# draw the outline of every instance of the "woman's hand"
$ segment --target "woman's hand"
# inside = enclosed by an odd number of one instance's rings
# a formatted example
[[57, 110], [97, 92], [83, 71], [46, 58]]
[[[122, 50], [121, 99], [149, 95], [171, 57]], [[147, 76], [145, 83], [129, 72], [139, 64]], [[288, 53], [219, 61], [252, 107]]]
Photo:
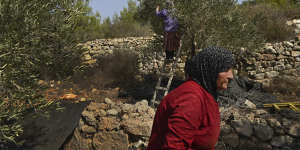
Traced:
[[157, 14], [159, 12], [160, 8], [159, 4], [158, 6], [157, 4], [156, 10]]

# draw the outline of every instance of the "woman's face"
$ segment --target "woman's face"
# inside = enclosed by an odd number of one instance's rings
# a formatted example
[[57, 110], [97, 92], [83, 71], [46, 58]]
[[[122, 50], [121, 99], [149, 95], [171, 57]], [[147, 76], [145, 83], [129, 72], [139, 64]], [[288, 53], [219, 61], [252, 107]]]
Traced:
[[217, 83], [217, 90], [223, 90], [227, 89], [229, 81], [233, 79], [233, 77], [232, 68], [230, 69], [226, 72], [221, 72], [218, 74]]

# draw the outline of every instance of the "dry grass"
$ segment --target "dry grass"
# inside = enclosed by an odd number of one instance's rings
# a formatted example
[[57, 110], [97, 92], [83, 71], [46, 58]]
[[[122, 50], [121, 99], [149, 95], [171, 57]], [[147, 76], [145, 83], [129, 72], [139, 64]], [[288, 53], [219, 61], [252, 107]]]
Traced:
[[78, 74], [80, 75], [74, 77], [74, 82], [78, 84], [82, 88], [97, 88], [99, 89], [115, 87], [125, 87], [135, 82], [135, 78], [134, 78], [137, 74], [138, 73], [137, 66], [138, 60], [137, 55], [129, 50], [124, 49], [126, 50], [120, 49], [122, 50], [114, 50], [114, 53], [111, 55], [98, 58], [97, 61], [98, 66], [94, 67], [89, 70], [84, 73], [86, 74]]

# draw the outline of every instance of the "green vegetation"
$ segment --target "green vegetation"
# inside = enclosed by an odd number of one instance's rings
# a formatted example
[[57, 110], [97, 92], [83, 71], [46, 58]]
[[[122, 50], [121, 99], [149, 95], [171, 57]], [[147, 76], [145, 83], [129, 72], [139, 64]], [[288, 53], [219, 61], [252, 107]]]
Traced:
[[[192, 49], [193, 43], [196, 43], [196, 49], [200, 49], [212, 45], [226, 47], [232, 50], [238, 50], [242, 47], [253, 50], [261, 46], [262, 43], [267, 42], [273, 42], [285, 40], [293, 37], [293, 32], [286, 24], [287, 19], [299, 18], [300, 11], [298, 1], [272, 0], [253, 0], [247, 1], [240, 5], [234, 0], [215, 0], [211, 1], [201, 0], [171, 0], [175, 9], [169, 10], [180, 21], [181, 31], [185, 34], [184, 43], [184, 50], [189, 51]], [[165, 0], [154, 1], [148, 0], [140, 0], [140, 4], [138, 14], [139, 18], [145, 22], [150, 21], [154, 31], [158, 34], [162, 35], [162, 22], [160, 18], [156, 17], [154, 12], [157, 5], [164, 7], [165, 3]]]
[[247, 0], [249, 1], [244, 1], [243, 4], [248, 4], [257, 5], [264, 4], [273, 5], [274, 7], [289, 8], [297, 6], [296, 7], [298, 6], [296, 5], [300, 5], [300, 1], [298, 0]]
[[[85, 50], [78, 46], [78, 43], [94, 39], [150, 35], [154, 32], [159, 35], [163, 34], [162, 20], [154, 14], [157, 5], [165, 6], [165, 0], [138, 0], [140, 5], [134, 0], [128, 0], [128, 8], [124, 8], [120, 13], [112, 18], [102, 18], [99, 12], [94, 13], [89, 6], [89, 0], [31, 0], [27, 1], [17, 0], [0, 0], [0, 7], [0, 131], [0, 149], [4, 149], [3, 144], [9, 143], [14, 145], [23, 144], [15, 139], [23, 132], [21, 120], [27, 112], [34, 111], [38, 114], [45, 114], [50, 106], [56, 106], [56, 102], [46, 101], [41, 92], [46, 88], [37, 83], [41, 80], [64, 79], [81, 71], [81, 56]], [[184, 33], [183, 42], [184, 50], [191, 54], [192, 45], [196, 44], [196, 50], [212, 45], [222, 46], [234, 50], [238, 50], [242, 47], [249, 49], [254, 49], [260, 46], [264, 41], [271, 42], [289, 39], [293, 34], [290, 28], [286, 27], [286, 21], [295, 18], [300, 18], [299, 0], [288, 1], [278, 0], [250, 0], [240, 5], [234, 0], [173, 0], [175, 9], [170, 12], [179, 19], [180, 25], [180, 32]], [[103, 59], [105, 65], [121, 68], [130, 64], [131, 68], [125, 72], [119, 73], [121, 69], [109, 70], [101, 70], [109, 76], [119, 79], [116, 84], [126, 84], [122, 81], [131, 80], [136, 71], [136, 55], [127, 52], [123, 54], [116, 52], [113, 56]], [[161, 49], [162, 38], [158, 35], [155, 41], [144, 51], [151, 54], [153, 49]], [[122, 78], [118, 78], [120, 74], [124, 74]]]
[[[237, 50], [241, 47], [251, 48], [255, 48], [259, 46], [263, 41], [254, 23], [246, 18], [242, 15], [242, 11], [234, 0], [215, 0], [211, 1], [203, 0], [174, 0], [173, 3], [175, 9], [169, 11], [180, 21], [181, 30], [185, 35], [183, 39], [184, 46], [184, 50], [190, 50], [194, 43], [196, 43], [196, 49], [200, 49], [209, 46], [214, 45], [219, 46], [226, 47], [233, 50]], [[139, 10], [141, 17], [139, 18], [145, 18], [145, 20], [150, 20], [155, 29], [154, 29], [158, 34], [162, 33], [160, 29], [161, 27], [160, 20], [152, 13], [157, 5], [164, 6], [164, 0], [157, 1], [145, 0], [141, 1], [141, 5]]]
[[78, 39], [82, 41], [87, 41], [97, 39], [107, 38], [130, 37], [135, 37], [151, 35], [151, 27], [147, 24], [142, 24], [136, 20], [135, 15], [137, 12], [137, 5], [136, 1], [132, 0], [128, 0], [128, 8], [125, 8], [120, 12], [120, 16], [115, 14], [112, 19], [108, 18], [104, 18], [101, 24], [101, 16], [99, 12], [96, 12], [96, 14], [93, 14], [92, 9], [88, 6], [88, 2], [84, 4], [84, 15], [79, 17], [79, 21], [75, 34]]
[[0, 3], [0, 68], [0, 83], [1, 88], [0, 97], [0, 144], [6, 143], [21, 144], [14, 139], [22, 133], [22, 118], [26, 112], [34, 111], [38, 114], [46, 112], [48, 107], [57, 103], [47, 101], [39, 93], [42, 88], [38, 83], [38, 79], [57, 78], [63, 78], [72, 74], [74, 70], [80, 63], [79, 58], [82, 51], [80, 48], [76, 47], [77, 43], [72, 36], [77, 18], [80, 14], [81, 10], [81, 2], [74, 0], [48, 1], [49, 0], [32, 0], [28, 1], [16, 0], [2, 0]]
[[292, 29], [286, 23], [286, 21], [296, 18], [300, 18], [300, 3], [297, 2], [297, 0], [289, 0], [291, 1], [285, 0], [249, 0], [251, 1], [246, 1], [242, 4], [241, 8], [243, 11], [243, 15], [251, 20], [255, 20], [255, 25], [258, 31], [267, 42], [275, 42], [287, 40], [293, 37], [294, 34]]
[[149, 26], [145, 25], [140, 25], [134, 18], [137, 8], [136, 2], [132, 0], [128, 1], [128, 8], [124, 8], [119, 15], [115, 15], [112, 22], [109, 18], [104, 19], [103, 23], [100, 22], [101, 18], [100, 13], [93, 14], [92, 10], [89, 6], [89, 0], [53, 0], [49, 1], [45, 0], [35, 0], [25, 1], [17, 0], [13, 1], [9, 0], [1, 0], [0, 5], [0, 102], [0, 149], [5, 149], [5, 145], [21, 145], [23, 141], [17, 141], [16, 138], [23, 133], [22, 122], [24, 115], [35, 110], [36, 114], [47, 114], [47, 109], [51, 106], [57, 106], [58, 102], [48, 101], [42, 96], [42, 90], [48, 87], [43, 87], [37, 82], [40, 80], [64, 79], [81, 70], [81, 56], [84, 51], [81, 47], [77, 46], [79, 42], [101, 38], [108, 38], [130, 36], [143, 36], [151, 33]]

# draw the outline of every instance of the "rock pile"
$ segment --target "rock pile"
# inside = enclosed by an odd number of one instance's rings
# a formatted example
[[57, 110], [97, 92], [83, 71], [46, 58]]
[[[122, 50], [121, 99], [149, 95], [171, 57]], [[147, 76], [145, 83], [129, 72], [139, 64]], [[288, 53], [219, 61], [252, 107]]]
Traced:
[[[78, 126], [65, 144], [61, 149], [68, 150], [94, 150], [98, 149], [111, 150], [144, 150], [149, 139], [155, 111], [154, 109], [148, 106], [147, 100], [143, 100], [134, 104], [130, 104], [118, 102], [114, 102], [107, 98], [106, 98], [104, 103], [99, 103], [93, 102], [89, 104], [83, 112]], [[300, 122], [295, 113], [287, 111], [283, 111], [279, 113], [270, 113], [263, 109], [255, 108], [256, 104], [248, 105], [252, 102], [247, 100], [246, 105], [247, 107], [242, 108], [235, 106], [225, 107], [220, 107], [221, 117], [221, 131], [216, 150], [283, 150], [297, 150], [300, 146]]]
[[225, 107], [229, 107], [234, 105], [237, 106], [241, 107], [245, 107], [246, 105], [245, 106], [246, 101], [250, 101], [255, 105], [261, 106], [266, 103], [274, 103], [278, 102], [278, 101], [275, 96], [269, 93], [266, 93], [263, 88], [261, 83], [255, 82], [248, 79], [244, 77], [236, 77], [228, 84], [228, 89], [219, 93], [219, 95], [218, 102], [220, 106]]
[[78, 126], [75, 130], [73, 134], [63, 147], [63, 149], [68, 150], [95, 150], [99, 149], [108, 150], [128, 150], [144, 149], [149, 138], [151, 130], [153, 120], [154, 116], [154, 109], [148, 106], [147, 100], [143, 100], [134, 104], [125, 104], [121, 102], [116, 103], [109, 99], [110, 98], [105, 98], [105, 102], [101, 103], [91, 102], [82, 113], [82, 117], [81, 118]]
[[288, 112], [283, 112], [275, 114], [271, 114], [265, 110], [261, 109], [252, 109], [248, 108], [242, 109], [238, 107], [233, 106], [225, 109], [221, 108], [221, 131], [218, 146], [217, 144], [216, 150], [281, 150], [297, 150], [300, 146], [300, 122], [295, 113], [290, 112], [292, 114], [286, 115]]

